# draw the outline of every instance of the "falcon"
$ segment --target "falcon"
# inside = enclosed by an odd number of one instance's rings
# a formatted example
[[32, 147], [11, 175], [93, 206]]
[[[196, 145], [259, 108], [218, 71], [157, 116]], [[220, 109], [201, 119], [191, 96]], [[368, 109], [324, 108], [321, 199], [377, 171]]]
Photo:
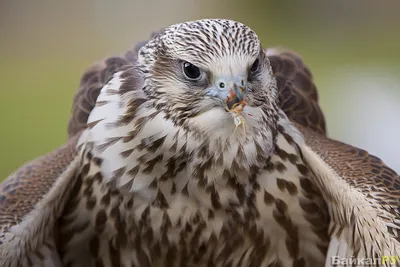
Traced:
[[317, 90], [309, 70], [296, 53], [278, 49], [263, 49], [256, 33], [242, 23], [221, 19], [206, 19], [173, 25], [162, 30], [122, 56], [109, 58], [89, 68], [83, 76], [74, 101], [68, 128], [69, 138], [64, 146], [23, 166], [2, 183], [0, 189], [0, 266], [82, 266], [86, 267], [113, 266], [297, 266], [400, 266], [399, 207], [399, 176], [379, 159], [362, 150], [327, 137], [324, 116], [319, 106]]

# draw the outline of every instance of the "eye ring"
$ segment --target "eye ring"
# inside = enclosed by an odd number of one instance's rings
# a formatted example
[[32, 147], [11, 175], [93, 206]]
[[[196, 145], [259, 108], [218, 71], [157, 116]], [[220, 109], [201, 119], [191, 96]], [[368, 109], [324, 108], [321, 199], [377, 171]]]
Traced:
[[201, 70], [197, 67], [191, 63], [186, 61], [182, 63], [182, 66], [183, 72], [188, 79], [191, 80], [195, 81], [200, 79], [201, 77]]
[[251, 72], [256, 72], [259, 68], [259, 59], [257, 58], [252, 65], [250, 69]]

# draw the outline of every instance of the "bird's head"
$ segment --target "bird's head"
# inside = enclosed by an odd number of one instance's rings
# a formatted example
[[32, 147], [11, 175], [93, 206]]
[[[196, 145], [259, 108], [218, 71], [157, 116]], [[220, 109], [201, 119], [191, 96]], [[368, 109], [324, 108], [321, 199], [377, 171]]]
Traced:
[[[148, 97], [154, 100], [156, 107], [166, 113], [167, 117], [177, 124], [191, 130], [207, 133], [214, 137], [231, 135], [237, 127], [246, 127], [247, 134], [260, 132], [260, 127], [275, 129], [277, 113], [277, 94], [276, 83], [268, 60], [257, 36], [250, 28], [236, 21], [213, 19], [206, 19], [174, 25], [167, 28], [155, 37], [139, 51], [139, 65], [144, 75], [145, 81], [144, 90]], [[237, 134], [246, 134], [242, 128]]]

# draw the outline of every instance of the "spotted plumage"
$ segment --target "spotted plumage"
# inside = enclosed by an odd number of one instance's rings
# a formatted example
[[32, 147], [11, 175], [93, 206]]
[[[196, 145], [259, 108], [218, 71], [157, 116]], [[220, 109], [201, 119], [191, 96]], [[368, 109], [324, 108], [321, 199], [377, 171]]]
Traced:
[[[262, 48], [257, 35], [248, 27], [238, 22], [227, 20], [202, 20], [169, 26], [124, 56], [111, 58], [89, 69], [81, 80], [81, 87], [76, 95], [68, 128], [70, 140], [67, 146], [24, 167], [0, 186], [0, 219], [2, 233], [0, 237], [0, 263], [4, 266], [304, 266], [331, 266], [331, 257], [378, 258], [399, 253], [399, 177], [378, 159], [360, 150], [327, 138], [324, 118], [318, 104], [318, 95], [310, 73], [298, 56], [290, 52]], [[31, 182], [39, 182], [39, 191]]]

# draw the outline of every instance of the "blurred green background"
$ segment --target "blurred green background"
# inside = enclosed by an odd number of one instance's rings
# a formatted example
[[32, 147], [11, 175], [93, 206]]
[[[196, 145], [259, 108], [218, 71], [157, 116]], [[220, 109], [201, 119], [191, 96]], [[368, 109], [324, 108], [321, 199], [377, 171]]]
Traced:
[[399, 32], [400, 18], [400, 1], [352, 0], [323, 1], [319, 0], [285, 1], [176, 0], [166, 1], [140, 0], [136, 1], [78, 0], [62, 1], [40, 0], [31, 1], [19, 0], [2, 0], [0, 4], [0, 128], [0, 181], [25, 162], [50, 151], [63, 143], [66, 138], [66, 128], [72, 100], [82, 72], [93, 62], [106, 56], [122, 53], [138, 41], [145, 39], [151, 31], [174, 23], [208, 17], [218, 17], [234, 19], [249, 25], [258, 33], [265, 47], [280, 46], [292, 49], [300, 53], [313, 72], [320, 91], [320, 101], [325, 112], [330, 136], [365, 149], [382, 158], [393, 168], [400, 172], [400, 119], [400, 36]]

